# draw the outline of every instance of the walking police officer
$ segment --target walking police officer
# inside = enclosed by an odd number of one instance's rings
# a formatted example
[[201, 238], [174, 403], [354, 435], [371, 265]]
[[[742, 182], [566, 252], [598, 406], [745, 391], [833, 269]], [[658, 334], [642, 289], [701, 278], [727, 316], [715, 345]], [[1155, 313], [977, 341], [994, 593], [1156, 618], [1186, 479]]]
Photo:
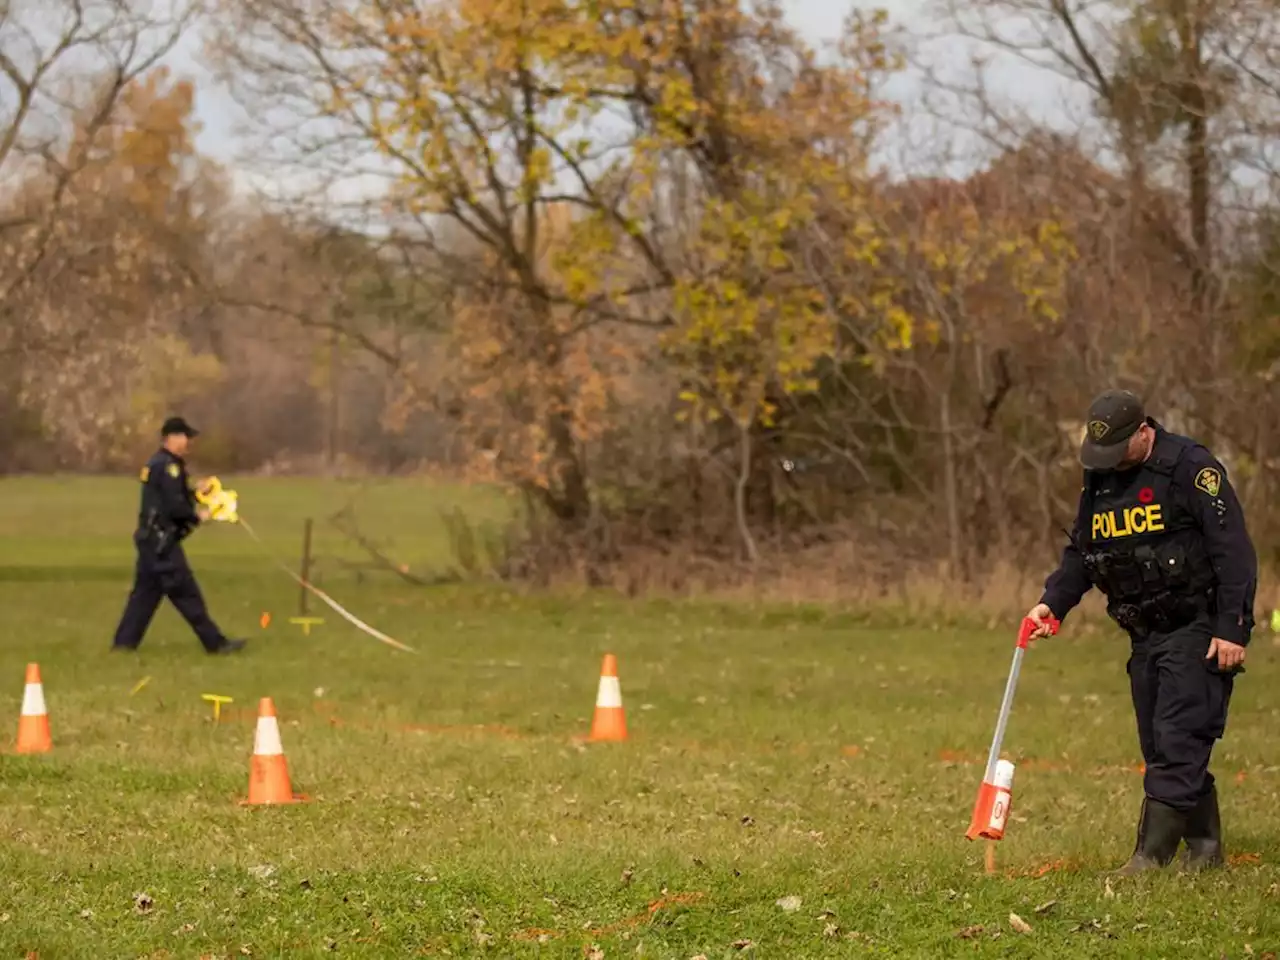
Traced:
[[1252, 628], [1257, 562], [1240, 504], [1221, 463], [1196, 441], [1169, 432], [1145, 413], [1140, 399], [1128, 391], [1110, 390], [1096, 397], [1088, 411], [1080, 458], [1085, 470], [1076, 521], [1058, 568], [1047, 578], [1040, 602], [1028, 613], [1033, 619], [1064, 618], [1094, 585], [1107, 597], [1107, 613], [1130, 634], [1132, 652], [1127, 665], [1141, 748], [1146, 767], [1143, 798], [1134, 853], [1118, 873], [1125, 875], [1170, 863], [1185, 837], [1184, 864], [1195, 867], [1220, 865], [1224, 860], [1216, 786], [1208, 767], [1214, 743], [1223, 735], [1235, 674], [1241, 671]]
[[161, 428], [162, 446], [141, 469], [141, 504], [138, 525], [134, 535], [137, 557], [134, 583], [114, 639], [112, 650], [137, 650], [162, 598], [167, 597], [192, 628], [209, 654], [231, 653], [245, 646], [245, 641], [226, 638], [212, 620], [181, 543], [209, 515], [206, 509], [198, 505], [183, 460], [197, 431], [180, 417], [171, 417]]

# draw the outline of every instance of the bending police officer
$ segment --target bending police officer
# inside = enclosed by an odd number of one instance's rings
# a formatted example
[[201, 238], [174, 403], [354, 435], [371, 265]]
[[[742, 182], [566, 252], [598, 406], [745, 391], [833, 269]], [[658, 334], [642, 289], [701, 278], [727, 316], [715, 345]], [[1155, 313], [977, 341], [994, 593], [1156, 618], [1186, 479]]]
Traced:
[[180, 543], [202, 522], [208, 519], [208, 510], [197, 505], [184, 460], [197, 431], [180, 417], [171, 417], [161, 428], [162, 445], [141, 470], [141, 501], [138, 525], [134, 535], [137, 556], [134, 583], [113, 641], [112, 650], [137, 650], [161, 600], [167, 597], [196, 634], [208, 654], [234, 653], [245, 646], [246, 641], [226, 638], [209, 615], [202, 593]]
[[1107, 613], [1130, 634], [1131, 654], [1127, 666], [1145, 771], [1144, 792], [1134, 852], [1118, 873], [1128, 874], [1169, 864], [1185, 837], [1187, 866], [1219, 866], [1224, 860], [1216, 785], [1208, 769], [1214, 742], [1223, 736], [1235, 674], [1241, 671], [1252, 628], [1258, 563], [1238, 500], [1221, 463], [1196, 441], [1167, 431], [1145, 413], [1138, 396], [1113, 389], [1097, 396], [1088, 411], [1080, 458], [1085, 470], [1076, 520], [1058, 568], [1046, 580], [1043, 595], [1028, 616], [1043, 621], [1051, 615], [1062, 620], [1093, 586], [1107, 596]]

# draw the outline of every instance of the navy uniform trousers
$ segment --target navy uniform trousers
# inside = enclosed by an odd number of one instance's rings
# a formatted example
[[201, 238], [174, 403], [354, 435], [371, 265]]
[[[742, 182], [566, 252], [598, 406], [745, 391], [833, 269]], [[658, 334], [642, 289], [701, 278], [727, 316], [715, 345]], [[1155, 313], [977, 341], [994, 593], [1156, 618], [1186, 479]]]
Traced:
[[1144, 784], [1146, 796], [1186, 812], [1214, 787], [1214, 779], [1208, 768], [1214, 743], [1224, 734], [1235, 673], [1221, 671], [1215, 658], [1205, 659], [1213, 635], [1210, 621], [1205, 616], [1171, 633], [1131, 633], [1132, 651], [1127, 667], [1143, 759], [1146, 766]]
[[222, 633], [210, 616], [198, 584], [180, 544], [174, 544], [166, 553], [163, 559], [157, 557], [152, 548], [135, 542], [138, 552], [134, 584], [115, 635], [113, 646], [131, 649], [138, 647], [162, 599], [167, 597], [194, 631], [207, 651], [217, 650], [224, 641]]

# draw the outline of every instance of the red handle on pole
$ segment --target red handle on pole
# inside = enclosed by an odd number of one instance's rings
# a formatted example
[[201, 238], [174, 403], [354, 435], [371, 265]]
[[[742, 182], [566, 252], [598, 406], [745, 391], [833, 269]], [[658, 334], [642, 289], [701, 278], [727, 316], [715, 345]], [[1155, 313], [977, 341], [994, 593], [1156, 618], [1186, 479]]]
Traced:
[[[1032, 638], [1032, 634], [1038, 629], [1042, 621], [1038, 621], [1030, 617], [1024, 617], [1021, 624], [1017, 641], [1017, 647], [1025, 649], [1029, 644]], [[1049, 617], [1046, 622], [1049, 626], [1050, 635], [1056, 635], [1060, 626], [1060, 622], [1057, 618]]]

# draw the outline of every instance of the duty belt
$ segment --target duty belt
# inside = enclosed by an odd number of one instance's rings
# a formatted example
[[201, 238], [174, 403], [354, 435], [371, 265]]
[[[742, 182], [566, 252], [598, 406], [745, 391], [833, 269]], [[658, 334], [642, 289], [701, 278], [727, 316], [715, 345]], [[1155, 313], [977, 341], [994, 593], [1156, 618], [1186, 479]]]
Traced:
[[1139, 602], [1124, 602], [1111, 605], [1110, 612], [1114, 620], [1124, 629], [1139, 632], [1152, 632], [1169, 633], [1185, 627], [1209, 609], [1208, 597], [1200, 598], [1189, 595], [1175, 595], [1165, 592]]

